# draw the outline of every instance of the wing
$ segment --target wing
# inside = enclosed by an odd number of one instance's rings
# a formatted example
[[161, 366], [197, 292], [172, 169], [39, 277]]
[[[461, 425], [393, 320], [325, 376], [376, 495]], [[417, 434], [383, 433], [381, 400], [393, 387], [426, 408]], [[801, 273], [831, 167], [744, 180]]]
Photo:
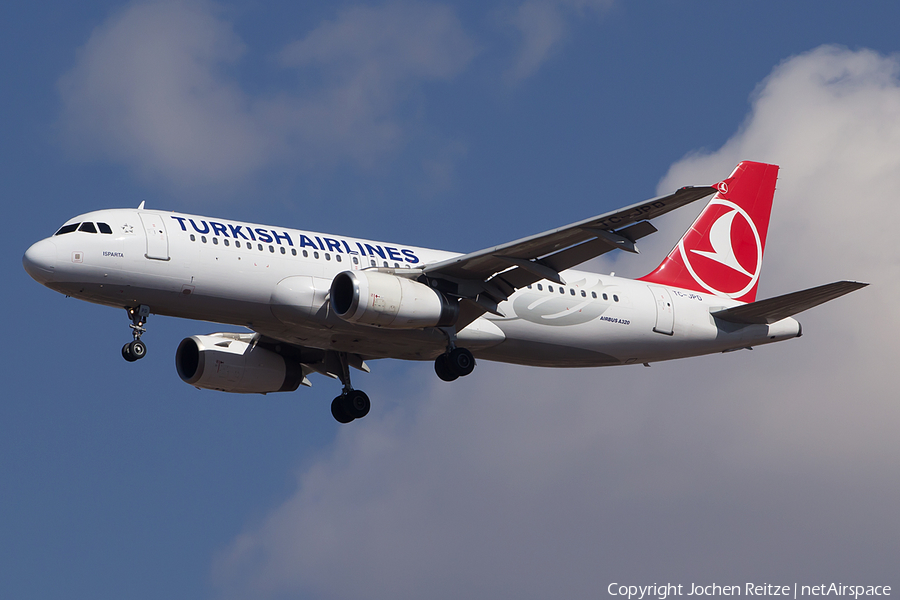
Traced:
[[657, 231], [649, 221], [670, 211], [713, 194], [716, 187], [683, 187], [672, 194], [656, 198], [512, 242], [424, 266], [422, 270], [436, 289], [462, 300], [459, 328], [463, 327], [486, 311], [500, 314], [496, 306], [518, 289], [543, 279], [565, 284], [559, 272], [615, 249], [638, 252], [635, 241]]
[[726, 321], [741, 324], [771, 324], [839, 297], [869, 285], [865, 283], [850, 281], [840, 281], [796, 292], [721, 310], [711, 313], [713, 317]]
[[[326, 350], [299, 345], [288, 338], [274, 337], [264, 333], [257, 332], [246, 334], [234, 334], [224, 333], [216, 335], [238, 339], [263, 347], [299, 364], [302, 370], [301, 384], [308, 387], [312, 385], [307, 376], [314, 372], [336, 379], [340, 379], [343, 369], [339, 352], [332, 350]], [[371, 372], [363, 356], [353, 353], [345, 353], [345, 358], [348, 366], [364, 372]]]

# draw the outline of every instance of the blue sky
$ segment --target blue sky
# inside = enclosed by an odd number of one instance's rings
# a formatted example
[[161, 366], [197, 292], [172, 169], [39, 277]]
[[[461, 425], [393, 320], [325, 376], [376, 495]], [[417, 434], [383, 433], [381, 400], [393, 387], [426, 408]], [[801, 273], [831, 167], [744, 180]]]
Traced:
[[[504, 2], [360, 3], [155, 2], [15, 3], [0, 10], [0, 176], [8, 225], [2, 239], [6, 390], [0, 405], [0, 596], [7, 598], [284, 598], [601, 597], [610, 582], [848, 582], [897, 586], [900, 420], [893, 370], [900, 257], [893, 243], [900, 185], [900, 9], [888, 2], [720, 3], [525, 0]], [[171, 363], [181, 338], [226, 327], [153, 316], [149, 322], [148, 357], [133, 365], [118, 353], [129, 334], [125, 313], [65, 298], [33, 282], [20, 266], [24, 249], [76, 214], [103, 207], [148, 206], [461, 251], [490, 246], [693, 184], [719, 181], [743, 158], [778, 163], [782, 168], [760, 293], [765, 297], [842, 278], [872, 281], [870, 288], [804, 315], [804, 338], [747, 353], [635, 368], [559, 371], [481, 364], [471, 378], [448, 385], [436, 380], [429, 364], [378, 363], [356, 382], [374, 399], [370, 417], [341, 429], [327, 411], [338, 386], [323, 378], [293, 394], [246, 397], [196, 390], [180, 382]], [[668, 216], [637, 257], [612, 257], [591, 266], [637, 277], [654, 268], [693, 215]]]

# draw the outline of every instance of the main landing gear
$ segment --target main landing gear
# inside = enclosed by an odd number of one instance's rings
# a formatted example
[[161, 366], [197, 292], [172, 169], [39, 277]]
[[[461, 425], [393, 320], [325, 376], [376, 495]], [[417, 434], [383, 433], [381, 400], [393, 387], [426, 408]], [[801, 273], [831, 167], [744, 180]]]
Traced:
[[[335, 352], [332, 356], [336, 355], [339, 363], [339, 368], [332, 370], [332, 374], [336, 370], [343, 387], [343, 391], [341, 395], [333, 399], [331, 406], [332, 416], [340, 423], [345, 424], [366, 416], [370, 409], [370, 401], [367, 395], [360, 390], [353, 389], [350, 380], [348, 353], [343, 352]], [[474, 356], [468, 349], [452, 346], [435, 360], [435, 371], [441, 379], [448, 382], [469, 374], [474, 370], [475, 364]]]
[[126, 361], [133, 362], [144, 357], [147, 351], [146, 346], [140, 339], [142, 334], [146, 332], [144, 325], [150, 313], [149, 305], [141, 305], [136, 308], [127, 307], [126, 309], [132, 322], [131, 327], [134, 339], [133, 341], [125, 344], [122, 349], [122, 356]]
[[339, 378], [343, 386], [343, 393], [334, 399], [331, 406], [332, 416], [340, 423], [345, 424], [357, 419], [364, 417], [370, 412], [370, 400], [364, 392], [352, 388], [350, 380], [348, 355], [344, 352], [338, 352], [340, 366]]
[[468, 375], [474, 370], [475, 364], [475, 360], [471, 352], [464, 348], [455, 348], [455, 347], [437, 357], [434, 364], [435, 371], [439, 378], [448, 382], [453, 381], [460, 377]]

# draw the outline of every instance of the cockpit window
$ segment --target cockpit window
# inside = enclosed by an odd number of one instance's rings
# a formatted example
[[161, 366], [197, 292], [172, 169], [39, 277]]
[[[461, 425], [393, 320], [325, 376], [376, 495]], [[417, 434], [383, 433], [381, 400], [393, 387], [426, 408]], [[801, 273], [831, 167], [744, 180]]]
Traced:
[[97, 230], [92, 222], [85, 222], [77, 229], [82, 232], [93, 233], [97, 233]]
[[97, 224], [98, 230], [99, 228], [100, 233], [107, 234], [112, 234], [112, 230], [110, 226], [106, 223], [98, 222]]
[[79, 227], [79, 223], [69, 224], [65, 225], [58, 230], [55, 235], [61, 235], [73, 232]]

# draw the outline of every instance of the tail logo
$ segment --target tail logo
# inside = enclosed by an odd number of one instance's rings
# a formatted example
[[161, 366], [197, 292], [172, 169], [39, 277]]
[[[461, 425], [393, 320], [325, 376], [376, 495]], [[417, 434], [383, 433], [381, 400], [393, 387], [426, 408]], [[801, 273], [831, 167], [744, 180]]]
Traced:
[[[736, 204], [717, 195], [708, 206], [702, 220], [711, 224], [706, 228], [704, 223], [698, 223], [679, 243], [679, 250], [685, 266], [697, 284], [711, 293], [732, 298], [740, 298], [752, 289], [758, 280], [762, 263], [762, 245], [757, 227], [746, 211]], [[719, 192], [725, 193], [728, 186], [724, 182], [718, 185], [726, 187]]]

